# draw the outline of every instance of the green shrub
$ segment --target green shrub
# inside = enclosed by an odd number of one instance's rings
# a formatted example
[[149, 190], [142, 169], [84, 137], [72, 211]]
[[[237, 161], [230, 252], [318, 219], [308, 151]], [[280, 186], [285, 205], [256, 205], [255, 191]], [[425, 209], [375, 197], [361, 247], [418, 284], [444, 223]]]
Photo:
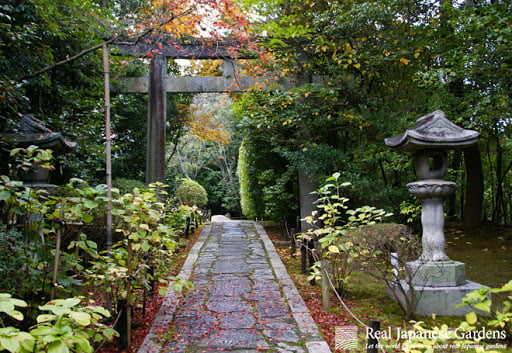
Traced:
[[240, 192], [240, 202], [242, 214], [249, 219], [263, 218], [278, 221], [282, 221], [283, 217], [294, 219], [297, 213], [298, 199], [298, 194], [296, 188], [296, 170], [286, 169], [286, 161], [274, 152], [267, 150], [264, 142], [251, 138], [245, 138], [239, 149], [239, 157], [237, 169], [237, 173], [239, 178]]
[[112, 185], [119, 190], [120, 194], [122, 195], [126, 193], [132, 193], [134, 188], [136, 188], [143, 189], [147, 187], [146, 184], [141, 181], [133, 179], [121, 178], [117, 178], [113, 180]]
[[[412, 261], [418, 258], [421, 253], [421, 243], [419, 238], [413, 234], [411, 228], [405, 225], [394, 223], [378, 223], [366, 226], [356, 229], [351, 235], [355, 244], [366, 254], [371, 254], [373, 260], [371, 265], [376, 265], [375, 261], [380, 261], [387, 264], [392, 253], [397, 253], [398, 257], [404, 261]], [[361, 270], [369, 266], [369, 264], [363, 260], [359, 265]]]
[[186, 178], [182, 178], [180, 184], [176, 190], [176, 196], [181, 203], [189, 206], [193, 206], [204, 207], [208, 201], [208, 197], [205, 189], [198, 183], [190, 179]]
[[38, 263], [33, 257], [36, 249], [25, 241], [22, 233], [15, 229], [5, 229], [5, 226], [0, 226], [0, 291], [12, 292], [16, 292], [18, 296], [25, 298], [39, 295], [42, 290], [42, 286], [45, 280], [45, 272], [37, 267]]
[[251, 167], [250, 150], [250, 143], [246, 138], [242, 143], [239, 149], [239, 158], [237, 170], [240, 186], [240, 199], [242, 214], [249, 218], [255, 218], [258, 212], [257, 207], [257, 202], [255, 195], [252, 191], [255, 183], [253, 173], [251, 173], [252, 165]]
[[[354, 261], [361, 256], [362, 251], [355, 241], [354, 232], [366, 226], [371, 226], [391, 215], [382, 210], [369, 206], [364, 206], [354, 209], [349, 209], [348, 205], [349, 199], [343, 196], [344, 188], [351, 184], [339, 181], [340, 173], [334, 173], [317, 192], [318, 196], [316, 203], [318, 210], [303, 220], [315, 226], [302, 235], [305, 240], [317, 239], [323, 251], [321, 255], [331, 263], [330, 270], [335, 288], [340, 292], [344, 292], [352, 271], [354, 270]], [[321, 278], [320, 261], [316, 262], [309, 279]]]

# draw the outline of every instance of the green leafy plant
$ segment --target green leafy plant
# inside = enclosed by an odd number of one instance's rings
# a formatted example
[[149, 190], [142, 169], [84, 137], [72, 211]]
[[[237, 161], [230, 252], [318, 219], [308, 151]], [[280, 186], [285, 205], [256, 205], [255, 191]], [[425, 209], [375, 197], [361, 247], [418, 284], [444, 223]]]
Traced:
[[42, 149], [35, 145], [31, 145], [26, 148], [16, 148], [11, 151], [10, 156], [14, 159], [15, 169], [21, 179], [30, 181], [35, 180], [40, 180], [45, 181], [48, 177], [48, 171], [55, 169], [51, 162], [53, 155], [52, 151], [49, 149]]
[[22, 182], [11, 180], [8, 176], [2, 175], [0, 178], [0, 201], [3, 201], [2, 206], [2, 222], [10, 227], [18, 226], [23, 228], [23, 233], [30, 238], [39, 238], [43, 227], [44, 213], [48, 210], [44, 202], [47, 198], [47, 192], [43, 189], [36, 189], [24, 186]]
[[[119, 220], [116, 231], [120, 238], [111, 251], [104, 253], [93, 261], [93, 266], [87, 270], [88, 283], [113, 294], [113, 299], [124, 299], [128, 308], [133, 307], [138, 296], [138, 290], [145, 288], [150, 290], [153, 280], [162, 280], [167, 278], [168, 266], [177, 243], [177, 234], [169, 220], [168, 214], [173, 214], [175, 209], [171, 208], [163, 201], [166, 194], [163, 183], [154, 183], [143, 189], [134, 189], [132, 193], [127, 193], [112, 201], [114, 207], [113, 212]], [[127, 341], [130, 342], [131, 312], [127, 309]], [[176, 279], [176, 288], [190, 287], [192, 284]]]
[[3, 201], [4, 226], [0, 228], [0, 232], [3, 236], [0, 242], [0, 253], [9, 255], [1, 256], [0, 267], [3, 274], [21, 271], [25, 276], [1, 276], [9, 282], [0, 286], [3, 290], [15, 289], [18, 295], [34, 304], [40, 304], [51, 297], [50, 292], [54, 292], [57, 288], [68, 293], [75, 293], [80, 284], [80, 273], [86, 268], [81, 253], [93, 258], [98, 246], [79, 231], [75, 239], [67, 240], [62, 246], [68, 245], [69, 252], [57, 247], [58, 239], [62, 240], [62, 235], [72, 227], [78, 227], [93, 220], [98, 208], [106, 203], [105, 186], [90, 187], [80, 179], [73, 179], [54, 196], [49, 196], [43, 191], [25, 186], [18, 182], [11, 181], [8, 177], [2, 175], [0, 183], [0, 195]]
[[[39, 310], [47, 313], [40, 314], [37, 318], [37, 324], [27, 332], [14, 327], [0, 327], [0, 350], [6, 350], [12, 353], [28, 353], [33, 352], [66, 353], [72, 352], [81, 353], [89, 353], [94, 351], [93, 345], [106, 339], [111, 339], [118, 334], [111, 328], [101, 323], [101, 320], [110, 316], [109, 312], [100, 306], [90, 305], [82, 305], [82, 298], [70, 298], [53, 300], [38, 308]], [[0, 312], [20, 321], [24, 320], [23, 314], [15, 307], [28, 307], [25, 301], [13, 298], [10, 294], [0, 292]]]
[[417, 203], [415, 204], [409, 203], [405, 201], [403, 201], [400, 205], [400, 214], [404, 215], [406, 218], [406, 222], [408, 223], [412, 223], [418, 220], [421, 215], [421, 205]]
[[[340, 180], [340, 173], [334, 173], [317, 192], [319, 196], [316, 202], [319, 210], [304, 219], [314, 227], [302, 237], [308, 239], [318, 239], [322, 252], [321, 256], [328, 259], [331, 263], [330, 270], [335, 283], [334, 284], [339, 291], [343, 292], [354, 268], [353, 260], [359, 256], [358, 249], [352, 238], [348, 233], [353, 230], [366, 225], [371, 225], [391, 215], [382, 210], [369, 206], [365, 206], [350, 210], [348, 204], [349, 199], [341, 195], [343, 189], [351, 184]], [[320, 264], [317, 263], [308, 279], [321, 278]]]
[[[126, 299], [130, 308], [134, 306], [142, 289], [152, 289], [154, 281], [172, 281], [172, 286], [175, 291], [193, 287], [192, 283], [176, 277], [168, 277], [168, 269], [177, 241], [178, 232], [186, 215], [197, 209], [183, 205], [176, 207], [172, 200], [167, 198], [163, 183], [156, 183], [141, 189], [135, 188], [132, 193], [127, 193], [112, 200], [117, 227], [118, 241], [109, 252], [99, 253], [95, 242], [79, 229], [99, 216], [107, 203], [106, 188], [102, 186], [90, 187], [83, 180], [73, 179], [54, 196], [33, 198], [34, 190], [6, 177], [0, 177], [0, 194], [10, 223], [0, 228], [0, 252], [11, 255], [0, 257], [0, 269], [3, 278], [12, 278], [12, 271], [23, 271], [26, 276], [20, 277], [21, 287], [13, 281], [3, 283], [0, 279], [0, 288], [16, 290], [34, 307], [51, 297], [57, 297], [63, 293], [77, 293], [84, 283], [97, 287], [114, 294], [114, 299]], [[90, 349], [80, 336], [68, 337], [72, 325], [85, 323], [87, 315], [95, 319], [91, 308], [80, 310], [77, 302], [55, 300], [41, 308], [46, 311], [58, 307], [63, 310], [53, 316], [37, 317], [29, 310], [30, 317], [26, 321], [37, 321], [37, 329], [32, 336], [44, 336], [44, 342], [52, 344], [45, 348], [52, 352], [85, 351]], [[38, 210], [38, 225], [35, 238], [27, 237], [23, 220]], [[9, 328], [2, 333], [20, 342], [27, 335], [16, 329]], [[67, 239], [66, 244], [61, 244], [63, 231], [71, 226], [78, 228], [75, 238]], [[21, 346], [7, 343], [6, 349], [21, 352], [29, 351], [29, 347], [19, 348], [31, 341], [26, 340]], [[3, 303], [5, 311], [17, 315], [9, 305]]]
[[120, 194], [130, 193], [136, 188], [142, 189], [146, 187], [146, 185], [141, 181], [132, 179], [122, 178], [115, 178], [112, 183], [115, 187], [119, 189]]
[[[486, 324], [492, 327], [501, 328], [506, 330], [508, 337], [512, 337], [512, 280], [498, 288], [481, 287], [480, 289], [467, 294], [458, 306], [468, 305], [485, 314], [483, 318], [486, 322]], [[508, 293], [507, 300], [503, 300], [502, 307], [493, 310], [492, 305], [491, 294]]]
[[6, 291], [13, 292], [15, 291], [20, 298], [28, 298], [41, 295], [41, 291], [45, 280], [45, 270], [39, 266], [39, 262], [34, 257], [36, 249], [25, 241], [23, 234], [15, 228], [9, 230], [4, 224], [0, 228], [0, 288]]

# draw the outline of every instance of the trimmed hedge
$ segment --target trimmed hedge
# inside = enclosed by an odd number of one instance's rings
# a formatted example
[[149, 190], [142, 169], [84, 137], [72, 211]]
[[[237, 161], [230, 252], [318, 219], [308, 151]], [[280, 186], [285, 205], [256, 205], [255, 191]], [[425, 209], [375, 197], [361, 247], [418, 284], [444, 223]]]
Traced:
[[187, 178], [182, 178], [180, 184], [175, 192], [176, 196], [181, 203], [190, 206], [205, 207], [208, 201], [208, 196], [206, 190], [197, 182]]

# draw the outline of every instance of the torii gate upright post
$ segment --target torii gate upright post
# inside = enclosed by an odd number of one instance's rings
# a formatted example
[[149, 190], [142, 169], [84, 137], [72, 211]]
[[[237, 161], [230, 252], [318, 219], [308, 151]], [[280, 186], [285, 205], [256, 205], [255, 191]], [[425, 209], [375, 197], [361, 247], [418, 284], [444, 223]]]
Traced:
[[167, 66], [167, 60], [165, 56], [157, 55], [152, 58], [150, 66], [149, 99], [149, 106], [147, 132], [146, 178], [146, 183], [161, 182], [165, 182], [165, 172], [166, 168], [165, 161], [166, 131], [166, 88]]

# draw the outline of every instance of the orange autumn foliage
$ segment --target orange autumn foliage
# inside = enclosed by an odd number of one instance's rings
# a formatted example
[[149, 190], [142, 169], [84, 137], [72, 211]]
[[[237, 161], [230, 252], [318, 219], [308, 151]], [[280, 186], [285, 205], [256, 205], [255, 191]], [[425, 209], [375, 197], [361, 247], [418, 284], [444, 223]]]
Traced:
[[215, 122], [212, 115], [202, 112], [200, 108], [192, 106], [193, 107], [181, 106], [178, 108], [186, 113], [188, 117], [186, 124], [188, 126], [190, 134], [198, 138], [203, 141], [207, 141], [222, 145], [227, 144], [230, 140], [228, 132], [224, 130], [222, 125]]
[[157, 12], [158, 15], [152, 14], [152, 20], [156, 23], [165, 23], [166, 17], [172, 16], [176, 19], [160, 27], [161, 30], [168, 33], [177, 38], [192, 37], [197, 39], [202, 38], [216, 39], [228, 36], [240, 40], [246, 40], [249, 23], [243, 10], [230, 0], [152, 0], [153, 7]]

